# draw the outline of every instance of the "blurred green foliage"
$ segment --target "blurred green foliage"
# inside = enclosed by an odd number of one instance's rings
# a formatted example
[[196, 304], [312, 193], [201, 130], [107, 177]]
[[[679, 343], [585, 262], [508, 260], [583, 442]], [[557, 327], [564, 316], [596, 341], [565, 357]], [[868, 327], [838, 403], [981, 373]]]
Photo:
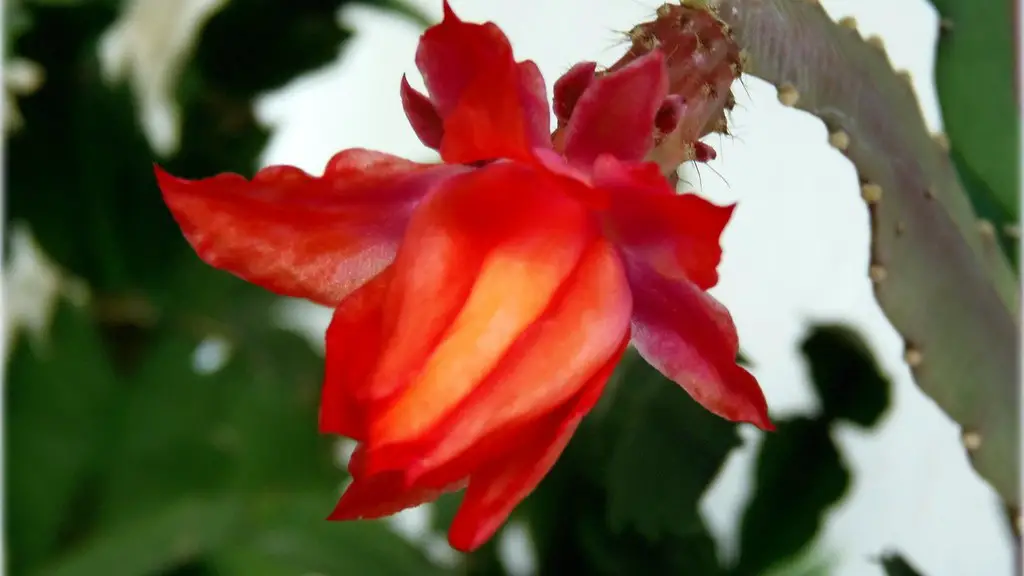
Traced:
[[[1016, 15], [1014, 0], [988, 0], [984, 2], [967, 3], [956, 0], [931, 0], [941, 19], [939, 38], [936, 48], [935, 79], [945, 130], [950, 138], [951, 156], [978, 215], [996, 224], [998, 230], [1020, 223], [1020, 111], [1015, 39]], [[1015, 264], [1018, 260], [1018, 238], [1000, 233], [1001, 244]]]
[[[45, 340], [17, 339], [8, 360], [5, 422], [7, 438], [7, 567], [14, 576], [232, 576], [506, 574], [495, 539], [448, 569], [380, 522], [332, 523], [324, 521], [345, 480], [333, 440], [315, 433], [322, 358], [302, 339], [275, 326], [270, 312], [277, 298], [198, 261], [161, 202], [150, 168], [157, 157], [141, 131], [131, 89], [103, 79], [96, 51], [98, 40], [122, 9], [116, 0], [25, 0], [5, 4], [12, 53], [40, 63], [48, 76], [41, 90], [19, 101], [26, 127], [8, 138], [7, 222], [26, 222], [45, 251], [62, 269], [86, 282], [92, 295], [85, 304], [61, 298]], [[818, 414], [778, 419], [778, 432], [763, 436], [752, 495], [743, 514], [738, 559], [725, 558], [700, 511], [700, 502], [742, 439], [737, 426], [711, 415], [632, 352], [623, 361], [601, 403], [584, 424], [548, 478], [512, 516], [525, 525], [536, 548], [539, 574], [656, 575], [827, 574], [827, 565], [808, 561], [824, 518], [846, 492], [850, 477], [831, 433], [840, 422], [867, 427], [876, 424], [889, 403], [888, 383], [857, 336], [841, 326], [815, 328], [802, 346], [823, 408]], [[254, 115], [255, 98], [335, 59], [351, 35], [335, 16], [345, 0], [234, 0], [207, 22], [179, 81], [177, 99], [184, 112], [180, 148], [161, 162], [176, 174], [196, 178], [227, 170], [251, 175], [270, 134]], [[452, 493], [433, 506], [431, 534], [442, 538], [461, 497]], [[393, 0], [372, 2], [423, 19]], [[196, 362], [202, 351], [220, 350], [217, 362]]]

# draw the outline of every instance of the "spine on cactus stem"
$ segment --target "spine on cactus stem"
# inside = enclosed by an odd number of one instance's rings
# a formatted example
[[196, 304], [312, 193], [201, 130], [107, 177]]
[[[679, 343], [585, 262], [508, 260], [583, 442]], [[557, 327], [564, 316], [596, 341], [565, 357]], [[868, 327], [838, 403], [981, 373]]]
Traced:
[[[835, 24], [818, 3], [792, 0], [684, 0], [689, 9], [707, 12], [727, 24], [750, 59], [746, 71], [777, 86], [780, 103], [810, 112], [823, 120], [829, 131], [829, 143], [855, 165], [872, 228], [868, 275], [880, 306], [905, 343], [905, 359], [919, 387], [962, 427], [964, 446], [974, 467], [1012, 508], [1019, 510], [1020, 452], [1017, 322], [1019, 283], [994, 240], [978, 220], [945, 149], [929, 135], [906, 73], [895, 73], [878, 39], [863, 40], [850, 19]], [[659, 14], [680, 8], [672, 6], [659, 10]]]

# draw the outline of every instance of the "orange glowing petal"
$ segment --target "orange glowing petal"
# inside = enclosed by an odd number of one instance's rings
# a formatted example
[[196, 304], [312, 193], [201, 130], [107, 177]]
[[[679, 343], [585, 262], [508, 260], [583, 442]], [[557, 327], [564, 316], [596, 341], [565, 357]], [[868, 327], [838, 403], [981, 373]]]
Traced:
[[579, 392], [587, 381], [621, 350], [623, 339], [628, 338], [631, 313], [631, 295], [619, 256], [608, 242], [601, 240], [591, 246], [575, 273], [546, 314], [526, 331], [504, 357], [496, 370], [460, 405], [448, 424], [438, 428], [432, 445], [424, 447], [427, 452], [419, 454], [409, 472], [409, 482], [415, 482], [418, 474], [443, 466], [471, 448], [485, 437], [505, 428], [514, 429], [562, 405]]
[[493, 370], [509, 348], [546, 310], [555, 294], [570, 275], [578, 262], [586, 244], [586, 222], [580, 213], [579, 227], [561, 229], [572, 234], [554, 235], [542, 226], [526, 228], [518, 237], [511, 237], [488, 254], [465, 305], [417, 377], [386, 413], [372, 423], [371, 440], [378, 445], [414, 438], [426, 431], [464, 398]]
[[522, 438], [518, 448], [497, 456], [471, 473], [467, 491], [449, 531], [449, 543], [458, 550], [468, 552], [477, 548], [490, 538], [505, 521], [513, 509], [532, 492], [551, 469], [564, 450], [583, 417], [593, 408], [603, 391], [606, 383], [629, 342], [623, 339], [617, 353], [587, 383], [565, 411], [550, 416], [544, 424]]
[[382, 336], [387, 342], [371, 381], [359, 392], [368, 403], [383, 404], [413, 381], [460, 311], [477, 281], [478, 273], [489, 251], [500, 242], [506, 241], [530, 223], [546, 228], [556, 242], [566, 234], [579, 234], [584, 216], [581, 208], [559, 196], [548, 180], [529, 168], [512, 164], [494, 164], [452, 179], [416, 209], [396, 258], [394, 278], [385, 302]]

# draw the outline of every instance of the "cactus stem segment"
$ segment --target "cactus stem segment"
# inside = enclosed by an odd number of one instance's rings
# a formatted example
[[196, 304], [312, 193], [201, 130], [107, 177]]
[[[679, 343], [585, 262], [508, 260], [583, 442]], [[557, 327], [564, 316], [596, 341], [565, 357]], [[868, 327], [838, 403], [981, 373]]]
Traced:
[[849, 135], [844, 130], [838, 130], [829, 134], [829, 144], [840, 151], [845, 151], [849, 147], [850, 141]]
[[875, 204], [882, 199], [883, 191], [880, 185], [873, 183], [864, 183], [861, 188], [861, 195], [865, 202], [869, 204]]
[[979, 449], [982, 444], [982, 437], [978, 432], [970, 430], [964, 430], [962, 436], [962, 441], [964, 446], [968, 452], [973, 452]]
[[785, 83], [778, 87], [778, 99], [784, 106], [791, 107], [795, 106], [799, 100], [799, 93], [794, 85], [789, 83]]

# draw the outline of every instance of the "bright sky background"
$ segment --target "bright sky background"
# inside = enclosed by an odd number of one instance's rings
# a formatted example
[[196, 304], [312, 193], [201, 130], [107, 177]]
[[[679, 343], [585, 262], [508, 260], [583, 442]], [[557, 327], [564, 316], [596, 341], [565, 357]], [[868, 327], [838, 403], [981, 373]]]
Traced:
[[[902, 552], [928, 576], [1000, 576], [1012, 574], [1011, 542], [992, 491], [972, 472], [962, 448], [957, 427], [915, 386], [902, 359], [902, 343], [876, 305], [867, 278], [868, 222], [852, 165], [827, 145], [825, 128], [816, 118], [778, 105], [773, 88], [750, 77], [734, 87], [738, 105], [730, 120], [734, 138], [710, 137], [719, 159], [699, 170], [699, 191], [717, 202], [740, 202], [723, 240], [725, 251], [720, 284], [713, 292], [734, 314], [743, 347], [753, 361], [775, 417], [812, 410], [815, 402], [796, 345], [812, 322], [843, 321], [861, 330], [895, 383], [893, 405], [877, 433], [867, 434], [851, 428], [839, 430], [840, 447], [854, 475], [850, 494], [827, 520], [821, 547], [837, 556], [837, 576], [881, 575], [873, 558], [890, 549]], [[343, 13], [358, 33], [337, 63], [265, 98], [260, 113], [277, 128], [264, 162], [293, 164], [318, 174], [336, 150], [364, 146], [424, 161], [434, 156], [418, 142], [402, 113], [398, 89], [402, 73], [419, 83], [412, 57], [420, 31], [406, 21], [363, 8]], [[620, 32], [654, 15], [657, 0], [450, 0], [456, 11], [467, 20], [498, 22], [512, 40], [518, 59], [535, 59], [550, 84], [575, 62], [592, 59], [609, 65], [626, 49]], [[855, 16], [864, 35], [880, 34], [896, 68], [910, 70], [929, 127], [941, 129], [931, 72], [937, 19], [925, 0], [821, 0], [833, 17]], [[703, 503], [704, 512], [729, 554], [734, 549], [737, 518], [747, 498], [749, 471], [760, 433], [747, 428], [748, 446], [736, 452]], [[163, 0], [147, 0], [150, 24], [119, 50], [127, 67], [144, 60], [167, 67], [162, 55], [189, 37], [184, 27], [167, 18], [196, 19], [194, 7], [220, 0], [189, 0], [178, 5]], [[34, 305], [53, 283], [30, 256], [26, 267], [38, 269], [6, 292], [12, 302]], [[169, 78], [147, 67], [142, 75], [144, 108], [156, 106]], [[315, 340], [321, 340], [329, 318], [326, 310], [306, 308], [301, 320]], [[412, 512], [399, 518], [399, 525], [414, 530], [423, 523], [423, 513]], [[441, 0], [407, 0], [439, 18]], [[167, 134], [174, 117], [149, 114], [156, 131]], [[528, 574], [529, 561], [521, 551], [515, 564]], [[164, 17], [155, 11], [177, 7]]]
[[[710, 138], [720, 159], [699, 171], [700, 192], [717, 201], [740, 201], [733, 220], [725, 235], [721, 282], [713, 293], [729, 306], [775, 415], [812, 410], [814, 400], [796, 346], [809, 323], [842, 320], [861, 330], [894, 381], [894, 404], [875, 435], [848, 428], [839, 430], [840, 447], [855, 475], [849, 496], [826, 522], [823, 547], [839, 556], [837, 576], [882, 574], [872, 558], [888, 548], [901, 551], [930, 576], [999, 576], [1012, 573], [1011, 543], [992, 492], [972, 471], [961, 447], [958, 428], [916, 388], [902, 360], [902, 342], [875, 304], [868, 279], [868, 219], [851, 163], [827, 145], [825, 128], [815, 117], [778, 105], [773, 87], [747, 77], [735, 89], [738, 105], [731, 119], [735, 139]], [[356, 146], [373, 148], [417, 159], [431, 158], [408, 127], [400, 105], [397, 83], [404, 72], [418, 82], [413, 56], [419, 31], [407, 22], [366, 9], [352, 9], [343, 16], [359, 32], [338, 64], [301, 80], [265, 102], [262, 112], [279, 129], [265, 156], [268, 163], [293, 163], [317, 174], [336, 150]], [[652, 16], [659, 2], [644, 0], [450, 0], [463, 19], [497, 22], [511, 39], [518, 59], [535, 59], [551, 85], [557, 76], [581, 59], [610, 64], [626, 49], [619, 33]], [[855, 16], [864, 35], [880, 34], [895, 67], [910, 70], [929, 127], [942, 128], [931, 71], [938, 18], [925, 0], [822, 0], [832, 17]], [[735, 455], [703, 504], [709, 521], [731, 551], [738, 517], [747, 494], [755, 441]], [[415, 0], [426, 11], [440, 17], [440, 0]], [[312, 330], [322, 331], [328, 318], [322, 313], [311, 318]]]

